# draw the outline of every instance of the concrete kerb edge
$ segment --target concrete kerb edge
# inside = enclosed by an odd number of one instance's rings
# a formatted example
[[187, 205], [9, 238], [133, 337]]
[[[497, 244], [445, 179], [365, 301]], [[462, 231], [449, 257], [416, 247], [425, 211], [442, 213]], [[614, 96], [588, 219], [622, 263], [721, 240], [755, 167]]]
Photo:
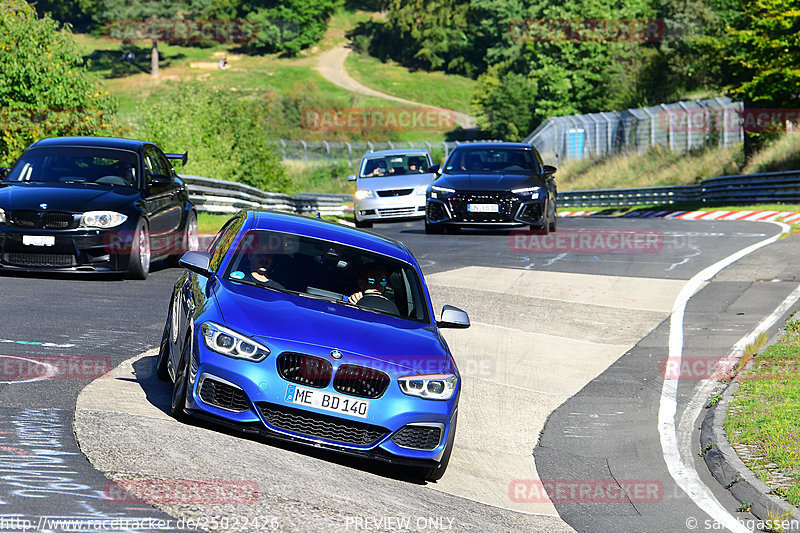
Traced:
[[751, 504], [750, 512], [762, 521], [783, 519], [785, 514], [791, 526], [783, 531], [800, 531], [800, 510], [778, 496], [745, 465], [727, 439], [723, 425], [730, 401], [739, 387], [739, 382], [733, 381], [722, 392], [719, 400], [707, 410], [700, 429], [700, 450], [708, 450], [703, 455], [704, 460], [714, 478], [741, 503], [746, 502]]

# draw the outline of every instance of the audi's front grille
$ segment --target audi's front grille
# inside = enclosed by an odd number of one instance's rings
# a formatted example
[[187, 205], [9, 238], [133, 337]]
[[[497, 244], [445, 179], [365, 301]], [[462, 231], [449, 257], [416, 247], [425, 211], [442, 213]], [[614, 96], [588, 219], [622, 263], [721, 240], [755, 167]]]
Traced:
[[336, 391], [345, 394], [367, 398], [378, 398], [385, 392], [389, 385], [390, 379], [388, 375], [381, 371], [362, 366], [345, 364], [340, 366], [334, 378], [333, 386]]
[[395, 444], [402, 447], [425, 450], [431, 450], [437, 447], [441, 439], [441, 428], [436, 426], [407, 425], [400, 429], [391, 439]]
[[56, 211], [46, 211], [40, 212], [32, 210], [16, 210], [11, 213], [9, 217], [10, 225], [22, 228], [51, 229], [66, 229], [76, 226], [75, 221], [76, 217], [72, 213]]
[[413, 191], [413, 189], [396, 189], [392, 190], [385, 190], [377, 191], [378, 197], [393, 197], [410, 195]]
[[47, 253], [7, 253], [3, 255], [4, 262], [11, 265], [31, 267], [70, 267], [78, 265], [74, 254]]
[[239, 388], [223, 382], [214, 379], [210, 377], [204, 377], [202, 382], [199, 393], [200, 398], [206, 403], [227, 410], [238, 412], [249, 411], [250, 405], [244, 392]]
[[539, 223], [542, 217], [543, 213], [541, 204], [537, 203], [533, 204], [528, 204], [523, 207], [520, 212], [518, 216], [519, 219], [525, 222], [533, 224]]
[[284, 352], [277, 359], [277, 368], [280, 376], [284, 379], [291, 382], [318, 388], [324, 388], [329, 384], [332, 374], [332, 364], [327, 360], [317, 357], [299, 353], [289, 352]]
[[[509, 222], [513, 221], [514, 211], [514, 205], [517, 200], [510, 192], [500, 191], [494, 192], [481, 192], [459, 193], [449, 199], [450, 209], [453, 217], [453, 221], [466, 222]], [[470, 204], [479, 205], [494, 204], [498, 206], [496, 212], [475, 212], [467, 210]]]
[[435, 222], [447, 219], [449, 216], [446, 211], [445, 207], [442, 203], [434, 201], [427, 202], [427, 218], [432, 221]]
[[370, 446], [387, 434], [389, 430], [383, 427], [302, 410], [275, 404], [265, 403], [256, 403], [257, 407], [266, 421], [271, 426], [303, 435], [335, 442], [364, 446]]

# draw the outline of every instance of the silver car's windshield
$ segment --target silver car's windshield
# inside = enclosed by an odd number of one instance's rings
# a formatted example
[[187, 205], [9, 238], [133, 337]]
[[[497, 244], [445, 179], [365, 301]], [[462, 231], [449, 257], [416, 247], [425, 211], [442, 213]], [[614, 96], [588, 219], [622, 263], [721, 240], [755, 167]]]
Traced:
[[137, 182], [137, 154], [131, 151], [99, 148], [67, 147], [47, 147], [32, 149], [24, 153], [10, 171], [5, 180], [9, 182], [81, 183], [114, 186], [135, 186]]
[[[244, 235], [229, 262], [224, 277], [229, 280], [268, 289], [286, 292], [324, 300], [343, 305], [350, 305], [419, 322], [429, 322], [426, 298], [416, 271], [407, 263], [358, 248], [307, 237], [263, 230], [251, 230]], [[351, 296], [361, 293], [361, 299], [354, 305]]]
[[423, 154], [409, 154], [407, 155], [396, 155], [379, 157], [367, 158], [362, 166], [359, 176], [361, 178], [394, 176], [401, 175], [426, 173], [429, 165], [427, 156]]

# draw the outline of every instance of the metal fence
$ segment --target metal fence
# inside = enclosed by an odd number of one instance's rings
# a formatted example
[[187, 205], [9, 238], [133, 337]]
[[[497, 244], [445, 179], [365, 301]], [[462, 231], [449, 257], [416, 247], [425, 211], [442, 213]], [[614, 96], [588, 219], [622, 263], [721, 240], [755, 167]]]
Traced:
[[719, 205], [727, 204], [734, 205], [769, 203], [800, 203], [800, 171], [787, 171], [744, 175], [721, 176], [706, 179], [695, 185], [639, 188], [560, 191], [558, 195], [558, 208], [579, 207], [609, 207], [646, 205], [651, 204], [666, 205], [684, 202], [698, 202]]
[[732, 146], [743, 142], [743, 129], [740, 118], [744, 105], [725, 96], [711, 99], [688, 101], [643, 108], [576, 115], [550, 117], [524, 140], [535, 146], [546, 160], [554, 161], [556, 165], [572, 160], [601, 156], [614, 153], [642, 153], [655, 146], [662, 146], [674, 151], [684, 151], [711, 146]]

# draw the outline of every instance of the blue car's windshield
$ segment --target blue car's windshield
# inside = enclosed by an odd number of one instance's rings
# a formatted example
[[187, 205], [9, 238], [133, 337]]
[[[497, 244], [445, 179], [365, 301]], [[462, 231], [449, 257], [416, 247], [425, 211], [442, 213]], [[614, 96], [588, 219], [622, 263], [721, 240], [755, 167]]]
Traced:
[[442, 173], [449, 174], [480, 173], [532, 173], [537, 172], [538, 167], [532, 150], [521, 148], [482, 148], [460, 147], [452, 152], [445, 165]]
[[8, 173], [5, 182], [81, 183], [115, 186], [137, 186], [137, 154], [131, 151], [100, 148], [68, 147], [44, 147], [27, 150]]
[[286, 291], [314, 298], [320, 298], [344, 305], [351, 305], [420, 322], [429, 322], [427, 303], [416, 271], [407, 263], [357, 248], [312, 238], [263, 230], [251, 230], [244, 235], [228, 264], [223, 278], [272, 290]]

